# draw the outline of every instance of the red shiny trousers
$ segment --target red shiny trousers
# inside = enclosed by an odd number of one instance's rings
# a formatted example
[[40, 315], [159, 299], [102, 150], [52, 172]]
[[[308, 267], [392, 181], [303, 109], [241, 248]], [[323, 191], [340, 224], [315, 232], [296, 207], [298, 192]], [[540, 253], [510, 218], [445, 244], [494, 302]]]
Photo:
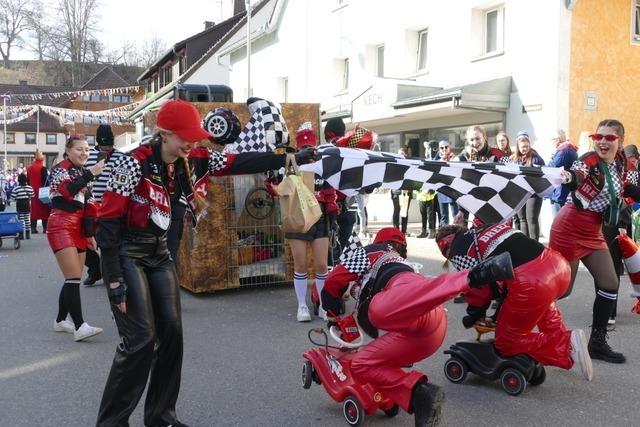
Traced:
[[460, 293], [468, 290], [467, 270], [455, 273], [447, 273], [434, 278], [428, 278], [416, 273], [404, 272], [393, 276], [383, 290], [372, 298], [368, 311], [369, 319], [373, 325], [387, 333], [360, 349], [352, 361], [351, 368], [354, 379], [362, 383], [369, 383], [386, 397], [394, 401], [404, 410], [409, 412], [413, 388], [425, 375], [417, 371], [406, 372], [402, 367], [421, 361], [437, 351], [444, 341], [447, 325], [445, 311], [442, 304]]
[[[570, 266], [563, 256], [551, 249], [546, 248], [539, 257], [514, 269], [515, 279], [504, 283], [507, 288], [507, 295], [501, 307], [497, 320], [495, 344], [498, 351], [505, 356], [512, 356], [518, 354], [526, 354], [542, 364], [569, 369], [574, 365], [570, 355], [571, 346], [570, 341], [571, 332], [564, 325], [562, 315], [554, 302], [565, 293], [569, 286], [571, 274]], [[532, 331], [537, 325], [538, 331]]]

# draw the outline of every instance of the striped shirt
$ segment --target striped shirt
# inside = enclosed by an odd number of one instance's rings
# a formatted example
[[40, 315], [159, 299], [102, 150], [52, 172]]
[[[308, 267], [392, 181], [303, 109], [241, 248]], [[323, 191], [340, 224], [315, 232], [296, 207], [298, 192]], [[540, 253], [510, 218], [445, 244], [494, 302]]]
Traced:
[[[103, 194], [106, 190], [113, 166], [120, 157], [124, 155], [121, 151], [114, 149], [105, 164], [105, 168], [101, 174], [97, 176], [93, 182], [92, 192], [94, 198], [97, 203], [101, 203]], [[87, 162], [84, 166], [85, 168], [89, 168], [93, 166], [97, 163], [100, 151], [96, 148], [92, 147], [89, 154], [89, 158]]]
[[26, 213], [30, 212], [30, 200], [35, 197], [34, 191], [32, 187], [28, 185], [22, 186], [18, 184], [13, 190], [11, 194], [11, 199], [16, 201], [16, 211], [19, 213]]

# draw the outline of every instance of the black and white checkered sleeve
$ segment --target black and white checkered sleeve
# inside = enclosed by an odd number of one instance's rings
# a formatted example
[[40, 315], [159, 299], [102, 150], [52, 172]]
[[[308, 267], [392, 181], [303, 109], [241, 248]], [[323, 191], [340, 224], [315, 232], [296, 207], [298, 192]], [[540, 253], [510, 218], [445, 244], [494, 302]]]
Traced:
[[227, 166], [227, 155], [226, 153], [210, 150], [210, 154], [208, 167], [209, 173], [213, 174], [217, 172], [226, 168]]
[[362, 247], [353, 251], [352, 255], [347, 258], [343, 263], [343, 266], [350, 272], [359, 276], [363, 276], [366, 272], [370, 270], [371, 266], [369, 258], [364, 247]]
[[467, 255], [456, 255], [450, 258], [450, 263], [454, 266], [456, 270], [461, 271], [467, 269], [473, 268], [474, 266], [478, 264], [478, 260], [474, 258]]
[[107, 185], [107, 190], [125, 197], [131, 196], [141, 179], [142, 175], [141, 167], [137, 159], [127, 155], [122, 155], [114, 165], [112, 172]]
[[68, 170], [62, 167], [57, 166], [53, 168], [49, 177], [49, 184], [51, 192], [58, 192], [58, 188], [64, 181], [70, 177]]

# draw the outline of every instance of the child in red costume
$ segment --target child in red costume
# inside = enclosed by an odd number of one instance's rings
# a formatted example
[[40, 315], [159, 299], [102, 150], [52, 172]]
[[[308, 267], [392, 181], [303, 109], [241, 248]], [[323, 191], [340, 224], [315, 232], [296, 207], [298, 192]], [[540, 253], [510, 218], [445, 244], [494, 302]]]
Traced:
[[[440, 405], [444, 395], [438, 387], [426, 382], [426, 375], [417, 371], [407, 372], [401, 368], [427, 358], [441, 346], [446, 332], [446, 313], [442, 304], [460, 293], [469, 291], [472, 287], [511, 276], [511, 265], [507, 254], [501, 259], [493, 258], [477, 265], [474, 270], [449, 273], [433, 278], [428, 278], [414, 272], [406, 261], [406, 238], [399, 229], [390, 227], [380, 230], [372, 244], [357, 249], [329, 274], [322, 292], [322, 303], [330, 317], [340, 314], [343, 296], [351, 294], [358, 300], [357, 311], [358, 322], [362, 329], [375, 340], [359, 350], [352, 360], [351, 371], [356, 381], [369, 384], [396, 403], [406, 411], [415, 414], [416, 426], [435, 425], [439, 417]], [[378, 329], [386, 330], [386, 334], [378, 337]]]
[[[563, 322], [561, 313], [554, 302], [567, 291], [571, 277], [569, 265], [561, 255], [510, 227], [506, 222], [482, 226], [468, 231], [463, 225], [444, 226], [438, 230], [436, 241], [443, 255], [459, 270], [471, 268], [488, 257], [506, 253], [511, 254], [515, 275], [515, 279], [497, 283], [492, 283], [466, 293], [465, 297], [469, 305], [463, 324], [468, 327], [483, 319], [492, 299], [506, 293], [497, 318], [495, 345], [500, 354], [508, 357], [524, 353], [543, 365], [551, 365], [570, 370], [576, 362], [585, 376], [590, 381], [593, 374], [585, 336], [582, 330], [568, 331]], [[532, 331], [536, 325], [539, 331]]]

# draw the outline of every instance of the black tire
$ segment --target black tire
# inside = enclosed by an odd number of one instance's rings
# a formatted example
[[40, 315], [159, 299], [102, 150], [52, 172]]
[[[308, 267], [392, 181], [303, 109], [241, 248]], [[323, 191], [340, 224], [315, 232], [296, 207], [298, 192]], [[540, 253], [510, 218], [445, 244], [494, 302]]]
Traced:
[[0, 236], [0, 249], [2, 246], [3, 240]]
[[391, 418], [397, 416], [399, 412], [399, 407], [396, 403], [393, 407], [387, 410], [383, 410], [385, 416]]
[[503, 390], [508, 394], [512, 396], [517, 396], [521, 394], [526, 388], [526, 380], [523, 374], [519, 370], [512, 368], [506, 368], [501, 374], [500, 380]]
[[460, 359], [456, 357], [452, 357], [446, 361], [444, 367], [444, 373], [446, 378], [450, 381], [454, 383], [461, 383], [465, 380], [467, 375], [469, 371], [467, 366], [465, 362]]
[[314, 315], [317, 316], [319, 315], [319, 308], [320, 306], [318, 302], [313, 298], [312, 299], [312, 310]]
[[15, 238], [14, 241], [14, 249], [16, 250], [20, 249], [21, 245], [20, 239], [19, 238]]
[[546, 373], [545, 369], [543, 365], [538, 365], [535, 369], [532, 377], [529, 382], [532, 386], [536, 386], [540, 385], [545, 382], [546, 377]]
[[302, 384], [304, 389], [309, 389], [311, 386], [313, 379], [313, 367], [310, 361], [306, 360], [303, 364], [302, 371]]
[[343, 414], [347, 423], [351, 426], [360, 426], [364, 421], [365, 414], [363, 409], [361, 405], [358, 401], [354, 396], [348, 396], [343, 402]]

